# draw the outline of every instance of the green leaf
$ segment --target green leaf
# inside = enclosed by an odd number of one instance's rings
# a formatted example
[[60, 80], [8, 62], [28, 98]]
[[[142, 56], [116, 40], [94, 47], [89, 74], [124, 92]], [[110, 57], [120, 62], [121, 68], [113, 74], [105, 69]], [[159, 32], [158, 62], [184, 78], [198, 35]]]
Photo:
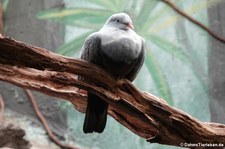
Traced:
[[[175, 12], [172, 9], [166, 5], [162, 5], [164, 6], [158, 7], [160, 8], [153, 12], [149, 18], [146, 18], [145, 23], [141, 24], [142, 25], [141, 28], [141, 32], [139, 33], [144, 34], [146, 33], [146, 30], [152, 30], [152, 25], [161, 26], [166, 22], [164, 21], [169, 19], [167, 18], [172, 18], [170, 14]], [[178, 4], [182, 2], [180, 1], [176, 2], [178, 3]], [[173, 17], [177, 15], [178, 14], [174, 15], [173, 16]]]
[[3, 13], [5, 13], [7, 9], [9, 2], [9, 0], [2, 0]]
[[81, 48], [84, 42], [88, 35], [92, 33], [93, 32], [95, 31], [91, 31], [86, 33], [85, 33], [75, 38], [71, 41], [69, 42], [64, 44], [57, 49], [56, 52], [63, 55], [70, 56], [74, 54], [77, 50], [81, 50]]
[[87, 8], [65, 8], [61, 9], [57, 8], [59, 9], [52, 9], [38, 12], [37, 17], [40, 19], [51, 19], [60, 21], [66, 24], [72, 25], [80, 27], [93, 28], [95, 29], [98, 28], [103, 25], [112, 12], [106, 10]]
[[174, 44], [167, 40], [162, 37], [159, 36], [155, 34], [149, 34], [148, 36], [148, 40], [156, 45], [161, 49], [177, 58], [183, 62], [187, 63], [189, 60], [188, 56], [186, 55], [182, 49], [178, 47]]
[[146, 33], [146, 30], [150, 30], [149, 29], [153, 24], [158, 22], [159, 18], [161, 18], [165, 16], [170, 10], [171, 12], [170, 6], [169, 8], [166, 4], [164, 7], [163, 5], [161, 9], [156, 12], [158, 13], [153, 13], [155, 14], [150, 16], [152, 17], [150, 17], [146, 20], [144, 24], [142, 24], [142, 32], [145, 33]]
[[163, 98], [171, 105], [173, 105], [172, 95], [171, 94], [169, 86], [167, 80], [162, 71], [159, 65], [155, 59], [150, 49], [147, 52], [145, 63], [147, 67], [149, 72], [151, 75], [153, 80], [160, 95]]
[[129, 2], [131, 2], [131, 3], [130, 7], [126, 7], [126, 9], [133, 18], [132, 18], [134, 25], [136, 21], [136, 16], [135, 18], [136, 14], [136, 8], [138, 1], [137, 0], [133, 0]]
[[[37, 13], [37, 17], [40, 19], [55, 19], [62, 18], [70, 16], [75, 16], [84, 17], [89, 16], [100, 15], [104, 13], [106, 11], [104, 10], [99, 9], [85, 8], [54, 8], [56, 9], [52, 9], [41, 11]], [[94, 13], [95, 11], [95, 15]]]
[[131, 0], [113, 0], [116, 2], [114, 2], [116, 6], [117, 10], [115, 11], [120, 12], [125, 12], [125, 10], [127, 7], [130, 1]]
[[116, 8], [114, 2], [111, 0], [87, 0], [91, 3], [93, 3], [103, 7], [108, 10], [116, 10]]
[[158, 3], [158, 0], [145, 0], [142, 5], [139, 13], [136, 20], [135, 19], [135, 24], [137, 24], [137, 28], [138, 26], [137, 30], [141, 30], [142, 23], [143, 25], [144, 23], [150, 16], [152, 12]]

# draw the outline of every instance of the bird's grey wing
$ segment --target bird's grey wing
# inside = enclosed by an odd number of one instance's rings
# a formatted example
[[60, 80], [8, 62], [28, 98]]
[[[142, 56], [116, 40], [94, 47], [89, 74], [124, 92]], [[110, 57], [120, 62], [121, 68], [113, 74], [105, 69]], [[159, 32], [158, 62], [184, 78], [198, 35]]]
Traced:
[[142, 38], [141, 47], [141, 51], [137, 59], [135, 64], [134, 64], [133, 68], [129, 74], [125, 76], [127, 77], [126, 78], [130, 80], [131, 81], [133, 81], [136, 77], [142, 66], [144, 62], [146, 54], [146, 45], [144, 40]]
[[[101, 40], [100, 36], [98, 32], [95, 32], [88, 36], [83, 45], [81, 52], [80, 58], [87, 61], [95, 64], [100, 65], [101, 58], [100, 60], [99, 56], [99, 52], [101, 44]], [[80, 77], [82, 76], [78, 76], [78, 80], [84, 80], [84, 78]], [[85, 79], [85, 81], [88, 82], [88, 79]]]
[[[88, 93], [88, 98], [86, 112], [83, 128], [84, 133], [88, 133], [97, 132], [99, 133], [103, 132], [104, 129], [106, 124], [107, 119], [108, 103], [94, 94], [89, 92]], [[91, 34], [86, 40], [82, 48], [81, 55], [81, 59], [83, 59], [90, 62], [95, 64], [99, 66], [102, 66], [101, 61], [102, 61], [99, 52], [101, 49], [101, 40], [100, 35], [97, 31], [96, 33]], [[88, 82], [88, 78], [84, 78], [86, 79], [84, 80]]]
[[89, 35], [89, 36], [85, 41], [81, 51], [81, 59], [83, 59], [87, 61], [91, 62], [95, 64], [100, 65], [101, 59], [99, 57], [99, 51], [101, 47], [100, 48], [101, 44], [101, 40], [100, 36], [98, 32], [96, 32]]

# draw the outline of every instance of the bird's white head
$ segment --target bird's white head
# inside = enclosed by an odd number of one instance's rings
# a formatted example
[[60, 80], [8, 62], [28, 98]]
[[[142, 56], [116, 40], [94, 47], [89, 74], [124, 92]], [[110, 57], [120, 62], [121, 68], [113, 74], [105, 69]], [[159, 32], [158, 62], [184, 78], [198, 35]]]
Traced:
[[112, 27], [124, 30], [134, 29], [134, 26], [133, 26], [131, 18], [125, 13], [116, 13], [118, 14], [114, 14], [110, 17], [109, 18], [106, 22], [105, 26], [110, 27]]

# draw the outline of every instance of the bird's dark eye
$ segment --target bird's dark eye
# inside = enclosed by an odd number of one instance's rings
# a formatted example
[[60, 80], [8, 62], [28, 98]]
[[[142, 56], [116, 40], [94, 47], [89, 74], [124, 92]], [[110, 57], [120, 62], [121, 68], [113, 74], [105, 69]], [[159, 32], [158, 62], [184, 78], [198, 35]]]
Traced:
[[118, 20], [116, 20], [116, 22], [121, 22]]

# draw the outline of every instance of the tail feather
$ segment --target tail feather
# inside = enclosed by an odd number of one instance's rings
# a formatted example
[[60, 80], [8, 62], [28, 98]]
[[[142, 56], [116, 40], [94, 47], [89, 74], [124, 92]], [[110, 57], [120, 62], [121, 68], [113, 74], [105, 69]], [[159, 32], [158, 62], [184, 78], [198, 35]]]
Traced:
[[106, 124], [107, 119], [108, 103], [101, 99], [97, 96], [91, 93], [88, 93], [88, 99], [86, 113], [83, 128], [84, 133], [89, 133], [96, 132], [100, 133], [103, 132], [104, 129]]

